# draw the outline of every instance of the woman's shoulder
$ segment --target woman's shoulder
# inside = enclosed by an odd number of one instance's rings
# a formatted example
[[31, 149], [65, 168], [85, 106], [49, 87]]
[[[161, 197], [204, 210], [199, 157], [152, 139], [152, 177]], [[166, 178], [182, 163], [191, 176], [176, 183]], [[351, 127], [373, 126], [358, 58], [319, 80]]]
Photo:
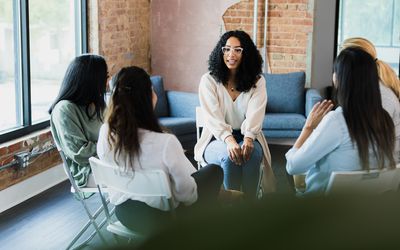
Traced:
[[60, 100], [55, 106], [52, 112], [52, 113], [57, 114], [61, 114], [70, 113], [75, 111], [79, 109], [79, 106], [76, 104], [68, 100]]
[[211, 75], [211, 72], [206, 72], [208, 73], [203, 74], [201, 78], [201, 83], [216, 84], [217, 84], [217, 80]]

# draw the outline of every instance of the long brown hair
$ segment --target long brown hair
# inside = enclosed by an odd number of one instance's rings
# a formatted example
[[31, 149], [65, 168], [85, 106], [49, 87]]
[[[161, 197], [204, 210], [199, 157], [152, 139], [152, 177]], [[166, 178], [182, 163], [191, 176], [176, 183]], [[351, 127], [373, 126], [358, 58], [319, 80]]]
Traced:
[[152, 101], [152, 84], [149, 75], [142, 69], [135, 66], [122, 68], [113, 79], [112, 87], [114, 86], [110, 104], [106, 114], [106, 120], [109, 126], [108, 139], [109, 146], [114, 150], [114, 158], [117, 162], [116, 158], [122, 153], [128, 155], [131, 166], [133, 169], [133, 161], [140, 153], [140, 140], [138, 130], [140, 128], [156, 132], [163, 132], [154, 113]]
[[394, 168], [395, 166], [394, 154], [395, 138], [394, 124], [389, 114], [382, 108], [378, 74], [374, 59], [366, 52], [362, 49], [350, 47], [341, 51], [334, 64], [334, 71], [336, 75], [337, 100], [339, 105], [343, 108], [343, 112], [351, 139], [356, 142], [359, 156], [363, 169], [367, 170], [370, 169], [369, 162], [369, 150], [371, 147], [377, 160], [379, 170], [385, 167]]

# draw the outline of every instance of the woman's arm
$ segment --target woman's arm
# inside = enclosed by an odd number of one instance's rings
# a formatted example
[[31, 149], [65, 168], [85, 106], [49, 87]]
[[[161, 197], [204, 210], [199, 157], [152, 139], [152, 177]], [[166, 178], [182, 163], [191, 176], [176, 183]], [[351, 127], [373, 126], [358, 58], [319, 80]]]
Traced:
[[223, 97], [218, 96], [216, 83], [209, 74], [207, 74], [202, 76], [199, 87], [199, 98], [206, 126], [214, 136], [218, 140], [224, 141], [227, 137], [232, 135], [232, 127], [225, 122], [225, 118], [223, 113], [219, 99]]
[[257, 82], [256, 87], [249, 101], [246, 112], [246, 117], [241, 126], [241, 130], [244, 136], [244, 141], [242, 146], [243, 160], [245, 161], [249, 160], [251, 154], [254, 148], [253, 142], [255, 138], [261, 131], [263, 122], [265, 115], [267, 100], [267, 95], [264, 77], [261, 76]]
[[96, 142], [88, 140], [83, 132], [83, 129], [76, 113], [78, 111], [71, 105], [67, 105], [53, 110], [52, 117], [52, 122], [56, 129], [58, 138], [59, 138], [62, 150], [67, 157], [81, 166], [88, 166], [89, 164], [88, 159], [92, 156], [96, 155]]
[[[306, 137], [300, 138], [297, 140], [304, 140], [299, 149], [295, 146], [288, 151], [285, 156], [287, 161], [286, 169], [288, 173], [292, 175], [305, 173], [319, 160], [331, 152], [340, 145], [343, 135], [342, 129], [343, 124], [341, 124], [336, 114], [332, 112], [325, 116], [317, 127]], [[305, 130], [309, 134], [308, 129]]]
[[166, 142], [162, 155], [164, 164], [166, 165], [168, 169], [171, 182], [172, 191], [177, 202], [182, 202], [186, 205], [189, 205], [193, 203], [197, 200], [197, 187], [194, 178], [190, 175], [196, 171], [196, 170], [188, 159], [185, 155], [182, 147], [178, 140], [174, 135], [170, 135]]

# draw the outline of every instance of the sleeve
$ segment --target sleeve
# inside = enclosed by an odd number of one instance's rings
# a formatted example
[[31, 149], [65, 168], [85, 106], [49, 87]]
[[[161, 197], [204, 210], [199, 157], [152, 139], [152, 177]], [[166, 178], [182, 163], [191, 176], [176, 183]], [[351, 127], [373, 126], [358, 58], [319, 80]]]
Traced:
[[289, 174], [293, 175], [298, 174], [302, 174], [306, 172], [318, 161], [331, 152], [341, 144], [342, 138], [342, 130], [341, 125], [337, 121], [337, 117], [336, 119], [332, 110], [327, 116], [325, 116], [321, 122], [304, 143], [299, 149], [292, 148], [285, 154], [287, 162], [286, 169]]
[[216, 83], [213, 83], [210, 75], [208, 74], [202, 76], [199, 87], [199, 97], [200, 103], [205, 121], [207, 127], [214, 136], [216, 138], [219, 140], [224, 141], [226, 137], [232, 134], [232, 127], [226, 123], [217, 92]]
[[242, 124], [241, 128], [242, 134], [246, 137], [252, 138], [254, 140], [261, 131], [265, 115], [267, 102], [267, 95], [265, 81], [265, 77], [261, 76], [256, 85], [256, 87], [251, 97], [250, 98], [246, 112], [246, 117]]
[[88, 159], [92, 156], [96, 156], [96, 143], [98, 142], [88, 140], [83, 132], [83, 129], [78, 118], [76, 114], [76, 109], [69, 106], [63, 106], [62, 108], [53, 110], [53, 117], [52, 121], [57, 131], [62, 150], [67, 157], [81, 166], [88, 166], [89, 164]]
[[101, 160], [105, 159], [106, 152], [109, 152], [110, 150], [109, 146], [108, 145], [108, 126], [107, 124], [103, 124], [100, 129], [99, 134], [99, 136], [97, 144], [97, 154], [100, 160], [101, 158]]
[[191, 163], [186, 157], [182, 147], [178, 140], [175, 136], [171, 135], [167, 140], [163, 152], [163, 160], [168, 169], [171, 182], [172, 191], [175, 198], [177, 202], [182, 202], [186, 205], [193, 204], [197, 199], [197, 186], [195, 181], [191, 174], [195, 172], [196, 170]]

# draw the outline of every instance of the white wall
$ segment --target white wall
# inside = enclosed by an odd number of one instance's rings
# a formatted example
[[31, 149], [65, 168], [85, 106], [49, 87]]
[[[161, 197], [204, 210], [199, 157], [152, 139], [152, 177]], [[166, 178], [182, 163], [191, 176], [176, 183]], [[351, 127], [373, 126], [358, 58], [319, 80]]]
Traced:
[[320, 90], [323, 90], [327, 86], [331, 86], [332, 80], [332, 69], [334, 57], [335, 31], [335, 24], [336, 2], [335, 0], [315, 0], [314, 5], [315, 10], [314, 15], [313, 47], [312, 57], [311, 86]]

